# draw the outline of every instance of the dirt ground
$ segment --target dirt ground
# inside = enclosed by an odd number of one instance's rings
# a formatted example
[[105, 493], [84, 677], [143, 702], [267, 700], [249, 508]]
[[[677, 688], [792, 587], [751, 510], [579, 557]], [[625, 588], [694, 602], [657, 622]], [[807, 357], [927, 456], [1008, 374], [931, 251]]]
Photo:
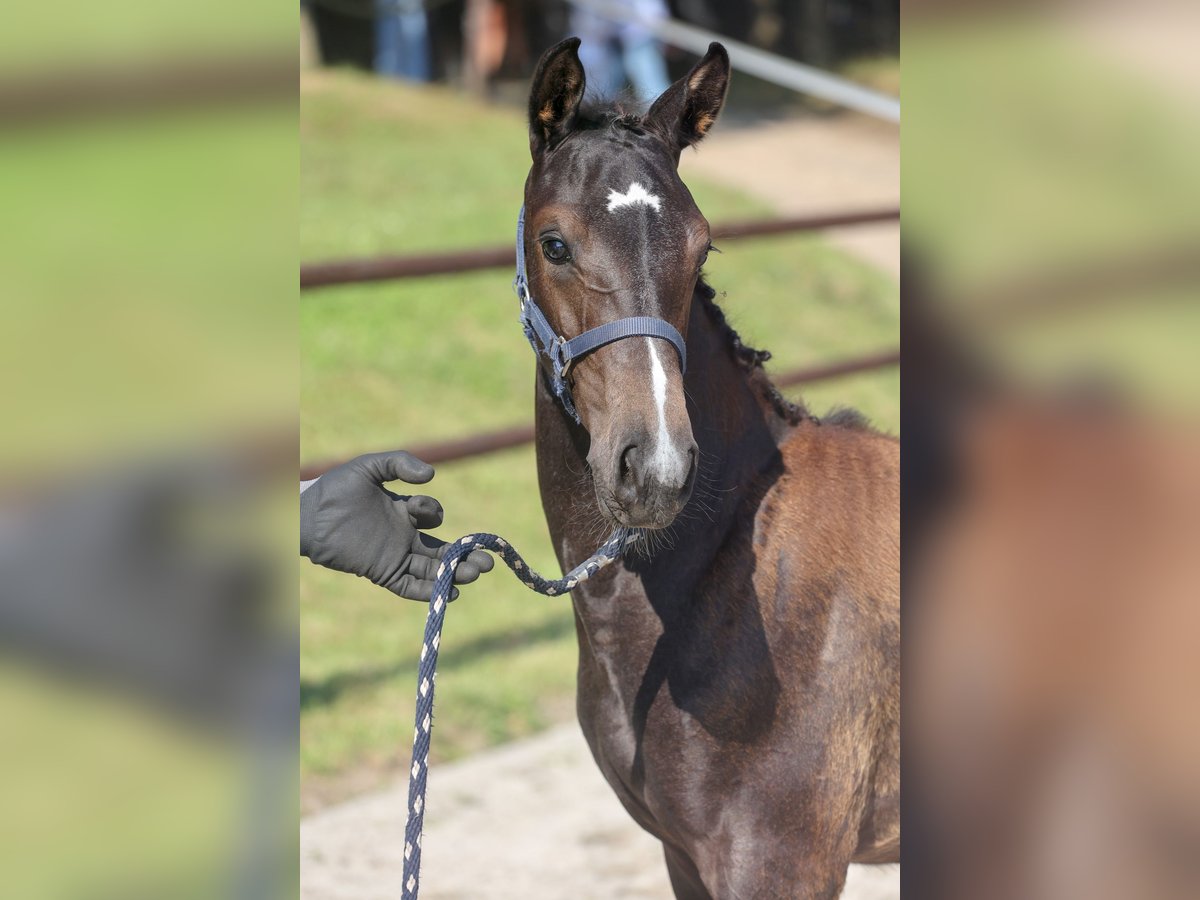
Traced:
[[[463, 900], [480, 897], [561, 900], [668, 900], [672, 897], [658, 843], [632, 822], [598, 772], [575, 723], [431, 771], [423, 851], [422, 896], [428, 900]], [[717, 128], [698, 152], [685, 154], [681, 173], [700, 173], [765, 200], [782, 216], [884, 206], [899, 203], [899, 130], [855, 116]], [[304, 900], [390, 900], [400, 894], [407, 785], [402, 783], [317, 812], [301, 821], [301, 895]], [[899, 223], [830, 231], [829, 236], [840, 246], [899, 279]], [[852, 867], [843, 897], [847, 900], [892, 900], [900, 895], [898, 866]]]
[[[897, 126], [855, 115], [821, 118], [801, 118], [748, 126], [718, 122], [712, 133], [696, 150], [684, 152], [680, 169], [685, 182], [691, 172], [741, 190], [771, 205], [778, 214], [791, 216], [899, 206], [900, 198], [900, 132]], [[900, 222], [831, 229], [826, 234], [836, 245], [900, 279]]]
[[[672, 900], [659, 843], [631, 821], [601, 776], [576, 725], [571, 724], [430, 771], [420, 895], [427, 900], [473, 900], [480, 897], [543, 900]], [[301, 898], [310, 900], [395, 900], [401, 887], [407, 783], [399, 783], [390, 788], [323, 811], [301, 822]], [[844, 897], [848, 900], [894, 900], [899, 897], [899, 866], [852, 866]]]

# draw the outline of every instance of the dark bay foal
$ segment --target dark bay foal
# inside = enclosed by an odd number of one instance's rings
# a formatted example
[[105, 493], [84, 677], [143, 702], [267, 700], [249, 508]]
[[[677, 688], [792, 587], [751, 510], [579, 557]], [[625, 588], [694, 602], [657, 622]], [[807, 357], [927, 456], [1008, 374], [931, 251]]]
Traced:
[[552, 392], [544, 365], [536, 385], [537, 458], [542, 499], [553, 541], [564, 571], [584, 559], [614, 524], [647, 528], [647, 551], [630, 555], [572, 593], [579, 644], [578, 712], [584, 733], [602, 772], [634, 819], [663, 842], [671, 883], [679, 898], [830, 897], [840, 893], [849, 862], [891, 862], [899, 859], [899, 449], [897, 441], [873, 432], [851, 413], [818, 420], [780, 396], [760, 367], [765, 356], [744, 346], [725, 321], [699, 271], [710, 247], [708, 225], [676, 171], [681, 150], [701, 140], [721, 110], [730, 74], [728, 56], [718, 44], [642, 116], [581, 108], [585, 82], [574, 38], [546, 52], [534, 77], [529, 111], [533, 165], [525, 187], [525, 259], [531, 291], [557, 333], [568, 337], [628, 316], [664, 319], [686, 338], [687, 370], [669, 340], [644, 335], [611, 343], [578, 361], [568, 371], [578, 424]]

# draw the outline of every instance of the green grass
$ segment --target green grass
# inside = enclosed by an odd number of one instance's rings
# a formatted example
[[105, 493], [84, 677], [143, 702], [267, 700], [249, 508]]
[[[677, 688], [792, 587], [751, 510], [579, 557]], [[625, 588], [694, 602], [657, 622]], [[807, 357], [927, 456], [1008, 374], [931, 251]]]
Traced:
[[840, 75], [861, 86], [896, 97], [901, 95], [901, 69], [899, 56], [878, 55], [857, 57], [847, 61], [838, 67]]
[[100, 65], [133, 66], [156, 63], [161, 65], [180, 58], [219, 58], [224, 54], [281, 53], [297, 45], [298, 19], [293, 7], [270, 4], [250, 4], [221, 0], [200, 4], [148, 4], [139, 0], [115, 0], [109, 3], [21, 4], [10, 26], [0, 31], [0, 72], [52, 72]]
[[[302, 409], [301, 458], [305, 460], [342, 457], [521, 423], [530, 420], [534, 362], [518, 326], [510, 272], [492, 272], [308, 292], [301, 296]], [[447, 91], [380, 84], [349, 73], [320, 73], [302, 85], [302, 258], [454, 249], [511, 240], [529, 161], [525, 129], [518, 113], [476, 104]], [[405, 767], [424, 607], [398, 600], [371, 584], [301, 562], [301, 759], [306, 785], [329, 797]], [[450, 613], [441, 658], [436, 759], [450, 759], [572, 717], [576, 642], [568, 603], [531, 594], [503, 570], [466, 589]], [[811, 236], [729, 243], [710, 259], [708, 273], [734, 323], [750, 342], [770, 346], [780, 369], [893, 345], [898, 342], [898, 297], [895, 283]], [[442, 467], [429, 489], [448, 510], [440, 536], [449, 539], [476, 529], [502, 533], [544, 572], [557, 570], [538, 501], [533, 450], [526, 448]], [[898, 430], [898, 372], [886, 372], [834, 382], [805, 393], [815, 410], [840, 402], [857, 406], [887, 430]], [[768, 213], [760, 204], [710, 183], [689, 184], [710, 221]]]
[[1116, 260], [1194, 239], [1200, 221], [1195, 160], [1200, 149], [1200, 125], [1193, 114], [1168, 94], [1083, 41], [1065, 21], [1052, 28], [1043, 17], [1002, 15], [988, 22], [919, 23], [905, 29], [906, 78], [915, 95], [921, 97], [916, 126], [905, 130], [902, 141], [905, 236], [934, 261], [948, 289], [969, 289], [1017, 274], [1074, 265], [1088, 267], [1097, 259]]
[[[1018, 372], [1027, 386], [1086, 380], [1120, 386], [1125, 397], [1170, 413], [1194, 410], [1200, 401], [1200, 375], [1194, 347], [1200, 315], [1194, 285], [1151, 270], [1147, 263], [1171, 248], [1195, 247], [1200, 235], [1200, 126], [1190, 104], [1076, 29], [1071, 21], [1002, 12], [989, 20], [922, 22], [905, 26], [905, 79], [920, 103], [903, 134], [904, 234], [942, 303], [965, 304], [972, 294], [1020, 282], [1054, 281], [1066, 273], [1125, 268], [1146, 273], [1135, 279], [1114, 279], [1113, 290], [1063, 296], [1075, 304], [1073, 314], [1029, 319], [1024, 325], [975, 335], [991, 365]], [[1028, 299], [1013, 291], [1014, 303]]]

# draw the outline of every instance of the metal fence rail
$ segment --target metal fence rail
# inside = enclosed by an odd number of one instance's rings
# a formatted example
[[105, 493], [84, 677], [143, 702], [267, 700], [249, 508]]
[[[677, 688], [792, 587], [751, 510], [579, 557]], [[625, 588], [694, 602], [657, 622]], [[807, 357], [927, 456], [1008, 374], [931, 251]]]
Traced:
[[134, 61], [115, 64], [80, 64], [71, 68], [0, 74], [0, 131], [22, 127], [171, 113], [206, 108], [222, 109], [253, 103], [284, 103], [295, 96], [296, 66], [293, 49], [266, 47], [236, 56], [202, 56], [164, 61]]
[[[479, 433], [461, 438], [412, 446], [405, 448], [421, 459], [432, 464], [454, 461], [518, 447], [533, 442], [535, 435], [533, 423], [489, 432]], [[772, 379], [777, 386], [786, 387], [816, 382], [852, 374], [892, 367], [900, 363], [900, 350], [887, 350], [826, 364], [793, 370]], [[312, 480], [345, 460], [333, 460], [301, 465], [300, 480]]]
[[[458, 273], [514, 266], [514, 248], [512, 243], [449, 253], [376, 257], [319, 262], [302, 265], [300, 271], [300, 289], [305, 290], [349, 284]], [[712, 228], [712, 237], [717, 240], [739, 239], [900, 220], [900, 210], [894, 207], [845, 212], [829, 213], [800, 217], [747, 220], [724, 223]]]

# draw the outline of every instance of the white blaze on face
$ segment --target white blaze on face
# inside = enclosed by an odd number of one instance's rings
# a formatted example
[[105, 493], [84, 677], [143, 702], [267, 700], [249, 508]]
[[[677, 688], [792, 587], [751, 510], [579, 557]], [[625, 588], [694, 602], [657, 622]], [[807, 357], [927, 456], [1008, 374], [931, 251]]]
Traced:
[[657, 340], [653, 338], [647, 338], [651, 364], [651, 386], [657, 412], [658, 426], [654, 453], [649, 462], [651, 468], [663, 482], [681, 484], [687, 475], [687, 466], [685, 462], [685, 455], [677, 450], [667, 427], [665, 408], [667, 396], [667, 377], [656, 348]]
[[630, 207], [641, 204], [653, 208], [656, 212], [660, 211], [660, 197], [649, 193], [639, 182], [633, 181], [626, 193], [621, 193], [615, 190], [610, 190], [607, 199], [607, 211], [613, 212], [622, 207]]
[[[678, 452], [667, 426], [666, 411], [668, 379], [656, 346], [658, 339], [647, 338], [651, 370], [651, 386], [657, 412], [658, 428], [652, 456], [647, 460], [648, 468], [664, 483], [682, 485], [687, 476], [690, 465], [685, 453]], [[640, 182], [634, 181], [624, 194], [611, 188], [607, 198], [607, 208], [610, 213], [622, 208], [643, 205], [659, 213], [661, 208], [661, 198], [648, 192]]]

